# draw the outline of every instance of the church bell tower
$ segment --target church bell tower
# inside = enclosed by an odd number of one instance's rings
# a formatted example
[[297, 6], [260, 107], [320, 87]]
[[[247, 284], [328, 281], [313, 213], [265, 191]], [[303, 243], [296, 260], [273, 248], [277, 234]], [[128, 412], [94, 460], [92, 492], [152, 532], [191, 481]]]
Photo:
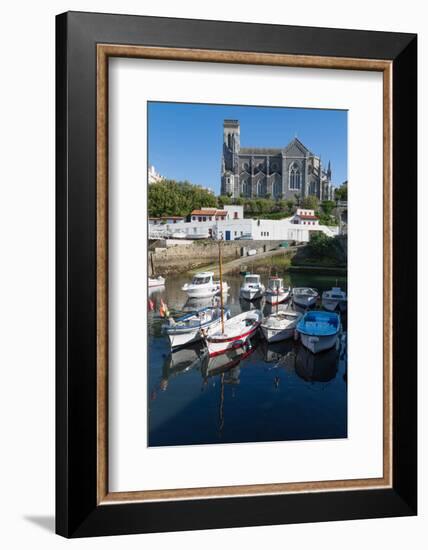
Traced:
[[240, 125], [238, 120], [225, 119], [223, 125], [223, 149], [222, 166], [221, 189], [221, 194], [235, 196], [235, 179], [237, 182], [238, 176], [238, 158], [240, 146]]

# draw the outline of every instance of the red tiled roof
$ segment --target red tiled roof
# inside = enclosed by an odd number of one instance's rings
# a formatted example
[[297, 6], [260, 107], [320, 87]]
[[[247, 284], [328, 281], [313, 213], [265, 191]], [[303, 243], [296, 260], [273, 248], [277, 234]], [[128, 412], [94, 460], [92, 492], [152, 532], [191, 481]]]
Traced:
[[299, 215], [297, 216], [301, 219], [305, 219], [318, 220], [318, 217], [317, 216], [305, 215]]
[[209, 209], [205, 210], [193, 210], [190, 215], [206, 216], [223, 215], [227, 215], [227, 212], [225, 211], [214, 209]]

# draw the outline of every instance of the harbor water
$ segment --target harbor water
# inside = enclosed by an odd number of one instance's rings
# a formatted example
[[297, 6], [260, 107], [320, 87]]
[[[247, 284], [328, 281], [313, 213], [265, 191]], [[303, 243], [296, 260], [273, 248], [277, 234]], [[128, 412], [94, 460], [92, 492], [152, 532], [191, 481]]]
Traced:
[[[149, 346], [148, 351], [148, 446], [155, 446], [333, 439], [347, 437], [347, 335], [346, 313], [341, 314], [343, 330], [335, 348], [314, 355], [294, 339], [268, 345], [261, 334], [255, 337], [243, 355], [235, 351], [210, 359], [202, 342], [171, 352], [167, 336], [162, 333], [162, 325], [165, 321], [159, 314], [160, 305], [164, 302], [174, 317], [211, 304], [207, 302], [191, 302], [180, 288], [191, 279], [189, 275], [168, 276], [165, 287], [149, 294], [154, 310], [148, 313]], [[260, 308], [265, 316], [277, 308], [266, 303], [263, 299], [250, 303], [239, 298], [242, 276], [228, 274], [223, 277], [230, 287], [225, 303], [233, 315], [252, 308]], [[284, 284], [294, 287], [307, 286], [317, 289], [319, 294], [337, 285], [346, 291], [346, 277], [327, 276], [305, 273], [289, 273], [284, 276]], [[267, 285], [267, 277], [262, 276], [262, 282]], [[279, 309], [292, 306], [280, 304]]]

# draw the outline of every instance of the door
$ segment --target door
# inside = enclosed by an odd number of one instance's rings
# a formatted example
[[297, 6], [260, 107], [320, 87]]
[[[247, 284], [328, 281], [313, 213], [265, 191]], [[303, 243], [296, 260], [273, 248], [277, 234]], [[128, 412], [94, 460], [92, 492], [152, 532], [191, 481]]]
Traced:
[[226, 230], [225, 233], [226, 239], [227, 241], [231, 240], [231, 232], [230, 230]]

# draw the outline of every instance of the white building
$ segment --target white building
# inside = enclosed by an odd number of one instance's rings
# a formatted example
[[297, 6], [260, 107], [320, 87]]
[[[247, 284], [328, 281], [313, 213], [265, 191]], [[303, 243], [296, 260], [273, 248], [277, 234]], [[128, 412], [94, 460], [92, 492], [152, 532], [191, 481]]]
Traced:
[[319, 225], [319, 218], [315, 215], [315, 211], [311, 209], [304, 209], [298, 208], [292, 220], [294, 224], [303, 225], [309, 225], [313, 226], [315, 225]]
[[243, 219], [243, 206], [226, 205], [223, 209], [220, 209], [208, 207], [204, 207], [192, 211], [189, 219], [193, 222], [203, 222], [222, 221], [234, 219]]
[[181, 216], [164, 216], [162, 217], [149, 217], [148, 221], [150, 226], [151, 225], [157, 225], [157, 226], [165, 224], [174, 224], [185, 221], [185, 217]]
[[148, 169], [148, 183], [151, 184], [160, 182], [164, 180], [164, 176], [163, 176], [158, 173], [153, 165], [150, 165]]
[[[159, 231], [163, 231], [163, 237], [169, 237], [180, 232], [184, 238], [195, 239], [202, 237], [229, 240], [245, 239], [262, 240], [287, 240], [301, 242], [309, 242], [311, 231], [320, 231], [331, 237], [339, 234], [339, 228], [323, 226], [318, 224], [310, 225], [295, 222], [293, 217], [280, 220], [246, 219], [242, 217], [235, 217], [235, 210], [219, 211], [215, 209], [203, 209], [192, 212], [192, 218], [190, 222], [178, 222], [173, 225], [169, 224], [154, 227], [149, 224], [149, 237], [156, 238], [161, 238]], [[199, 212], [204, 212], [200, 216]]]

